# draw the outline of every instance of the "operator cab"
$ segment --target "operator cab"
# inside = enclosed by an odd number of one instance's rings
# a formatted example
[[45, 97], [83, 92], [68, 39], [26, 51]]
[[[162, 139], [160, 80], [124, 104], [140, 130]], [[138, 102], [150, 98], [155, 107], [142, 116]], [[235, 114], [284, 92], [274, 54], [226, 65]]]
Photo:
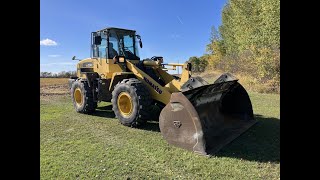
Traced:
[[140, 49], [142, 47], [142, 43], [140, 35], [136, 35], [136, 31], [132, 30], [123, 29], [110, 27], [100, 30], [96, 32], [92, 32], [91, 37], [91, 57], [95, 58], [99, 58], [112, 59], [118, 56], [122, 56], [129, 60], [140, 60], [138, 52], [138, 45], [137, 40], [139, 40]]

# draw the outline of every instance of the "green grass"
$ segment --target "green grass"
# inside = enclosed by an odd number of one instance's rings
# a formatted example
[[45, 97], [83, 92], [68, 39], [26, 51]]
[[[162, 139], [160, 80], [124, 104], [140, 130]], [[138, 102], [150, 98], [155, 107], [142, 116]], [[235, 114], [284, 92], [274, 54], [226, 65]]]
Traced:
[[139, 179], [143, 178], [150, 179], [280, 179], [280, 134], [280, 120], [279, 95], [269, 94], [250, 93], [251, 98], [258, 123], [245, 133], [221, 150], [217, 155], [210, 158], [192, 153], [169, 145], [162, 137], [157, 123], [150, 123], [143, 129], [135, 129], [126, 127], [118, 123], [108, 103], [99, 103], [99, 110], [93, 115], [78, 114], [74, 110], [69, 96], [62, 96], [41, 102], [40, 137], [40, 165], [41, 179]]

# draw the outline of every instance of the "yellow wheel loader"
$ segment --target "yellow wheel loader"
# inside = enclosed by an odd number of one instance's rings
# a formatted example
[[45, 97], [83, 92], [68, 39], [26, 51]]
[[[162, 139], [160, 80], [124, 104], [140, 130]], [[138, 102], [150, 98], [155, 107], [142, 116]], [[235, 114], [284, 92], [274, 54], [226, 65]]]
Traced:
[[[91, 58], [81, 60], [77, 65], [77, 76], [69, 78], [69, 86], [74, 107], [77, 112], [89, 114], [94, 113], [99, 101], [112, 102], [112, 108], [120, 123], [126, 126], [137, 127], [144, 124], [149, 120], [158, 120], [161, 133], [168, 143], [200, 154], [207, 155], [213, 154], [244, 132], [255, 123], [251, 102], [245, 89], [238, 83], [238, 79], [228, 73], [223, 74], [211, 85], [199, 77], [191, 77], [191, 63], [177, 64], [163, 63], [163, 57], [155, 56], [149, 59], [139, 60], [138, 47], [142, 48], [141, 36], [132, 30], [110, 27], [91, 33]], [[183, 68], [180, 76], [171, 75], [167, 71], [171, 69], [175, 70], [179, 66]]]

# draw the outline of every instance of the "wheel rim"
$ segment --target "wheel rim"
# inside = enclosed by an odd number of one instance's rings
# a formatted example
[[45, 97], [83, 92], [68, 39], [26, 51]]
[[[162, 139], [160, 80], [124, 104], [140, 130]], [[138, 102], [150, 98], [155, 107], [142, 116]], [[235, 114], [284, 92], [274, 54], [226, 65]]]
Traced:
[[132, 100], [130, 96], [127, 92], [121, 92], [118, 97], [117, 102], [118, 108], [122, 116], [128, 117], [129, 116], [132, 114], [133, 106]]
[[74, 92], [74, 98], [77, 106], [81, 106], [83, 102], [82, 100], [83, 98], [82, 99], [82, 94], [80, 88], [76, 88], [76, 90]]

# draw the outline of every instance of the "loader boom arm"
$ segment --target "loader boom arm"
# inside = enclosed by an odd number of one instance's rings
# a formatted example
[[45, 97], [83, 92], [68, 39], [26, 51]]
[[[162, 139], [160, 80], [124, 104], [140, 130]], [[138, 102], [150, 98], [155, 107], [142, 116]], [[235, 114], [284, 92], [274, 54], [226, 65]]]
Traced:
[[[162, 86], [157, 82], [154, 80], [147, 74], [141, 70], [139, 68], [129, 61], [126, 61], [127, 68], [142, 82], [148, 87], [149, 91], [154, 99], [161, 102], [165, 104], [168, 104], [170, 100], [171, 94], [169, 91], [169, 89]], [[173, 79], [172, 81], [174, 81]]]

